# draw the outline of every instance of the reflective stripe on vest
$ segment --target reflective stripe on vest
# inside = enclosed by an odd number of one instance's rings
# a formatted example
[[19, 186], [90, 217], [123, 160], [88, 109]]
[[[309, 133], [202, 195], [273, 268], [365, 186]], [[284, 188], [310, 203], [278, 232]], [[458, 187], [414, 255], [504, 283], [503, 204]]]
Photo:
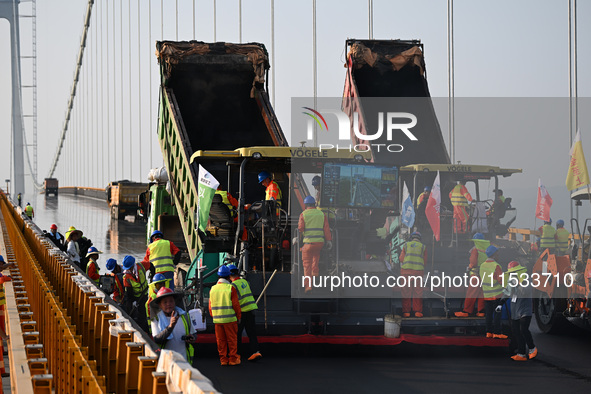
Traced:
[[210, 299], [213, 322], [216, 324], [233, 322], [238, 320], [232, 305], [231, 295], [232, 287], [230, 283], [219, 282], [210, 289]]
[[556, 232], [555, 228], [548, 224], [544, 224], [542, 228], [542, 236], [540, 242], [540, 247], [543, 249], [549, 248], [553, 248], [556, 246], [555, 237]]
[[148, 285], [146, 279], [146, 273], [145, 269], [142, 264], [136, 264], [138, 273], [138, 279], [134, 278], [133, 275], [129, 275], [129, 281], [131, 284], [133, 291], [133, 296], [138, 300], [147, 290]]
[[258, 309], [258, 307], [254, 298], [248, 282], [244, 279], [240, 278], [232, 282], [232, 286], [237, 290], [238, 294], [239, 301], [242, 312], [247, 312]]
[[[496, 267], [500, 267], [496, 261], [492, 259], [488, 259], [480, 266], [480, 277], [482, 282], [482, 286], [484, 298], [497, 298], [502, 294], [503, 290], [501, 284], [497, 282], [494, 278], [491, 279], [495, 272], [496, 271]], [[492, 280], [492, 287], [491, 284], [491, 280]]]
[[325, 215], [320, 210], [314, 209], [307, 209], [302, 212], [304, 220], [305, 228], [303, 234], [303, 242], [305, 243], [324, 242], [324, 225]]
[[174, 272], [173, 256], [171, 254], [170, 245], [170, 241], [162, 239], [158, 239], [151, 243], [148, 247], [150, 251], [150, 262], [154, 265], [156, 273], [169, 272]]
[[3, 305], [7, 304], [6, 303], [5, 293], [3, 284], [1, 285], [0, 286], [0, 306]]
[[[86, 267], [86, 275], [89, 276], [89, 270], [92, 264], [94, 264], [96, 267], [96, 272], [98, 275], [99, 271], [99, 267], [97, 263], [95, 261], [89, 260], [89, 261]], [[100, 278], [95, 280], [92, 279], [98, 286]]]
[[219, 195], [222, 197], [222, 201], [229, 209], [232, 216], [234, 216], [236, 212], [232, 211], [235, 209], [228, 199], [228, 192], [223, 190], [218, 190], [214, 193]]
[[[278, 185], [275, 181], [272, 181], [265, 190], [265, 200], [269, 200], [273, 199], [277, 201], [278, 205], [281, 206], [282, 194], [281, 190]], [[277, 195], [272, 195], [273, 191], [277, 191]]]
[[404, 245], [405, 255], [404, 260], [401, 265], [402, 269], [420, 270], [424, 270], [424, 259], [425, 245], [418, 241], [414, 240], [409, 242]]
[[30, 217], [33, 215], [33, 207], [31, 205], [27, 205], [29, 206], [26, 206], [25, 211], [26, 215]]
[[462, 194], [462, 185], [456, 185], [453, 190], [452, 190], [450, 199], [453, 206], [468, 206], [468, 202], [466, 197]]
[[564, 254], [567, 252], [569, 240], [570, 233], [566, 229], [562, 228], [560, 228], [556, 230], [556, 245], [559, 254]]

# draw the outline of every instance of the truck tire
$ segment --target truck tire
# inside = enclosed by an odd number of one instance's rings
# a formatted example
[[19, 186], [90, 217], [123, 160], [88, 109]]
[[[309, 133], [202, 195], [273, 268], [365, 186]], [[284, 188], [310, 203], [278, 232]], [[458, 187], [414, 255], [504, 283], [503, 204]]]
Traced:
[[558, 334], [563, 331], [568, 322], [562, 313], [563, 313], [566, 308], [566, 301], [564, 291], [555, 291], [553, 297], [551, 298], [544, 292], [534, 291], [534, 312], [537, 325], [541, 331], [547, 334]]

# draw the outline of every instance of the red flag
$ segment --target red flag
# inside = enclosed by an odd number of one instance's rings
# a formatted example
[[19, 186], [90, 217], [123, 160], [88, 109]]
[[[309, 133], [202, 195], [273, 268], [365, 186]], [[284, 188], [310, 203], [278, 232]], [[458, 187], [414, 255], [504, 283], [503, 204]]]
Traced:
[[440, 176], [438, 171], [435, 179], [433, 185], [425, 211], [426, 216], [429, 222], [436, 240], [439, 241], [440, 239], [440, 206], [441, 202], [440, 185]]
[[536, 212], [535, 217], [545, 221], [549, 221], [550, 217], [550, 209], [552, 205], [553, 201], [546, 189], [544, 185], [541, 184], [541, 179], [539, 179], [538, 186], [538, 192], [536, 208]]

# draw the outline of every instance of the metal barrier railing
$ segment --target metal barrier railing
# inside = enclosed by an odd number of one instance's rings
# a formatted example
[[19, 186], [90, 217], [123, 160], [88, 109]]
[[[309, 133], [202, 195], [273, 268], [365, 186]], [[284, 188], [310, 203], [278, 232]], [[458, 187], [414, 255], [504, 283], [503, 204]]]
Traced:
[[[13, 245], [7, 260], [19, 263], [12, 274], [13, 278], [15, 307], [18, 311], [21, 331], [34, 392], [43, 393], [107, 393], [167, 393], [169, 389], [175, 391], [216, 392], [208, 379], [190, 365], [175, 358], [176, 353], [164, 350], [158, 358], [156, 345], [92, 282], [67, 260], [66, 256], [52, 245], [36, 226], [17, 212], [0, 190], [1, 222]], [[15, 390], [19, 393], [31, 390]]]

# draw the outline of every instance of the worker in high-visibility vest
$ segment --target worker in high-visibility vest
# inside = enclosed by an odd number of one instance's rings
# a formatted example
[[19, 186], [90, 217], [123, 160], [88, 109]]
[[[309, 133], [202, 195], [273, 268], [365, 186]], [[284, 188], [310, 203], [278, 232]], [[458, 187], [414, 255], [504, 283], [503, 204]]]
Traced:
[[424, 203], [425, 205], [429, 198], [431, 190], [431, 187], [427, 186], [423, 189], [425, 190], [417, 197], [416, 204], [416, 205], [417, 210], [422, 203]]
[[150, 310], [150, 303], [156, 298], [158, 293], [160, 289], [164, 287], [169, 288], [171, 280], [166, 278], [163, 274], [159, 273], [152, 278], [152, 282], [148, 286], [148, 299], [145, 304], [146, 310], [146, 314], [149, 321], [151, 317]]
[[30, 219], [33, 219], [34, 217], [34, 212], [33, 208], [28, 201], [25, 208], [25, 212], [26, 216]]
[[123, 279], [123, 283], [125, 291], [122, 304], [125, 310], [138, 324], [144, 331], [149, 332], [145, 308], [145, 303], [147, 299], [148, 283], [147, 284], [146, 271], [144, 265], [135, 262], [135, 258], [128, 255], [123, 258], [122, 266], [124, 275]]
[[251, 353], [247, 361], [256, 361], [262, 357], [262, 356], [259, 350], [258, 341], [256, 332], [255, 313], [254, 311], [258, 309], [257, 305], [251, 290], [249, 282], [245, 279], [240, 277], [238, 268], [233, 264], [227, 265], [230, 270], [230, 278], [232, 282], [232, 286], [238, 291], [238, 297], [242, 315], [240, 323], [238, 324], [237, 339], [237, 345], [239, 350], [242, 343], [242, 333], [245, 329], [249, 339], [249, 345]]
[[411, 307], [411, 302], [413, 312], [415, 317], [423, 317], [423, 302], [422, 298], [423, 294], [422, 279], [424, 272], [424, 267], [427, 256], [426, 246], [421, 241], [422, 237], [419, 232], [412, 232], [410, 241], [404, 244], [399, 259], [401, 263], [400, 270], [400, 275], [405, 277], [406, 286], [401, 287], [402, 307], [403, 317], [410, 317]]
[[158, 273], [162, 273], [167, 279], [171, 279], [170, 284], [170, 289], [174, 291], [174, 276], [175, 266], [180, 260], [182, 253], [179, 248], [176, 247], [173, 242], [163, 239], [164, 237], [163, 233], [158, 230], [154, 230], [151, 235], [149, 244], [144, 258], [141, 262], [145, 269], [150, 271], [153, 276]]
[[[161, 349], [166, 349], [175, 351], [185, 357], [189, 364], [193, 364], [194, 350], [193, 344], [196, 344], [197, 334], [186, 311], [176, 305], [181, 302], [181, 293], [176, 293], [169, 288], [163, 287], [158, 292], [156, 297], [151, 303], [150, 307], [158, 311], [155, 315], [151, 322], [151, 329], [154, 340]], [[178, 322], [182, 320], [182, 325]]]
[[549, 254], [554, 254], [556, 245], [556, 229], [552, 225], [552, 220], [550, 217], [539, 230], [541, 232], [540, 245], [540, 249], [543, 254], [546, 249], [549, 249]]
[[100, 278], [98, 262], [99, 254], [102, 254], [103, 252], [98, 250], [95, 246], [89, 248], [86, 256], [89, 260], [86, 267], [86, 273], [88, 277], [92, 280], [98, 285]]
[[227, 266], [223, 265], [218, 270], [219, 281], [210, 289], [209, 304], [209, 312], [212, 317], [215, 327], [216, 339], [221, 366], [232, 365], [239, 365], [241, 362], [240, 356], [237, 351], [237, 344], [238, 324], [241, 320], [242, 314], [237, 289], [230, 283], [230, 270]]
[[222, 198], [222, 202], [229, 208], [231, 216], [236, 219], [236, 212], [238, 205], [238, 200], [232, 196], [229, 192], [224, 190], [219, 187], [218, 187], [215, 193], [215, 194], [219, 194]]
[[466, 233], [468, 219], [469, 219], [467, 208], [469, 204], [473, 199], [465, 186], [465, 182], [459, 181], [455, 187], [450, 191], [449, 196], [453, 207], [454, 231], [459, 234], [463, 234]]
[[556, 227], [555, 239], [556, 247], [556, 254], [560, 256], [566, 255], [568, 251], [570, 234], [569, 231], [564, 228], [564, 220], [561, 219], [556, 221]]
[[123, 299], [124, 292], [123, 279], [124, 275], [120, 266], [115, 259], [111, 258], [107, 260], [106, 265], [107, 276], [111, 276], [114, 277], [114, 282], [113, 291], [111, 297], [114, 301], [118, 303], [122, 303]]
[[507, 339], [506, 335], [502, 334], [501, 329], [501, 297], [503, 293], [503, 288], [504, 282], [502, 269], [495, 259], [498, 253], [498, 248], [491, 244], [486, 250], [486, 254], [487, 258], [480, 267], [480, 275], [485, 305], [486, 331], [486, 337], [490, 338]]
[[[467, 317], [474, 313], [474, 306], [477, 302], [477, 310], [476, 317], [485, 317], [485, 304], [483, 296], [482, 288], [479, 281], [476, 278], [480, 278], [480, 268], [487, 258], [486, 251], [491, 242], [485, 239], [483, 233], [476, 233], [473, 237], [474, 246], [470, 251], [469, 266], [466, 268], [470, 276], [469, 285], [466, 291], [466, 296], [464, 303], [463, 311], [454, 313], [456, 317]], [[476, 277], [475, 279], [471, 277]]]
[[[302, 278], [306, 293], [312, 290], [312, 277], [319, 275], [319, 263], [321, 250], [325, 245], [329, 251], [332, 247], [332, 239], [327, 216], [321, 211], [315, 208], [317, 204], [313, 196], [307, 196], [304, 200], [305, 210], [300, 214], [298, 224], [298, 230], [303, 243], [302, 252], [303, 278]], [[297, 238], [294, 238], [293, 243], [297, 244]]]
[[281, 206], [282, 194], [281, 190], [276, 182], [272, 178], [271, 174], [265, 171], [263, 171], [258, 174], [258, 179], [260, 184], [265, 187], [265, 200], [275, 200], [280, 208]]

